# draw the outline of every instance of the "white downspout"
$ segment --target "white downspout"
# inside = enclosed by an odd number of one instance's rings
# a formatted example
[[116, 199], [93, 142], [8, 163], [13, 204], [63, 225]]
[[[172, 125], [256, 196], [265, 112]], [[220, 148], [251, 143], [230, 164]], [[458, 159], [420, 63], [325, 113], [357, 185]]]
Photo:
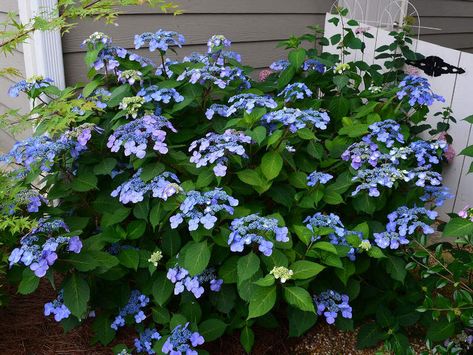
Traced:
[[[50, 78], [54, 80], [56, 86], [61, 89], [65, 88], [65, 79], [62, 47], [60, 30], [54, 30], [52, 31], [35, 31], [31, 37], [23, 44], [23, 48], [26, 76], [28, 78], [34, 75], [38, 75]], [[57, 5], [57, 0], [18, 0], [20, 21], [25, 24], [32, 18], [37, 15], [51, 14], [51, 16], [56, 16], [53, 13]]]

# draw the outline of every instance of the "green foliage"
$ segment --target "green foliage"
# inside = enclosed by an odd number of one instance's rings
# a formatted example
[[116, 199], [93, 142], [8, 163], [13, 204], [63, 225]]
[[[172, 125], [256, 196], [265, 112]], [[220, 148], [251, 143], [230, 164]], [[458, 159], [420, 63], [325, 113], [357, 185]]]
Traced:
[[[232, 83], [224, 88], [210, 84], [176, 79], [183, 71], [203, 67], [203, 63], [186, 62], [170, 65], [168, 75], [157, 75], [155, 68], [124, 58], [117, 59], [122, 69], [142, 71], [143, 83], [121, 84], [114, 73], [89, 70], [90, 83], [63, 90], [49, 89], [39, 90], [34, 95], [49, 95], [52, 102], [36, 104], [30, 117], [37, 126], [36, 136], [45, 133], [55, 140], [67, 130], [85, 123], [104, 129], [93, 133], [86, 150], [74, 158], [65, 153], [55, 157], [50, 171], [30, 170], [20, 179], [12, 172], [1, 176], [0, 200], [3, 214], [0, 229], [10, 251], [41, 216], [63, 218], [84, 245], [79, 254], [63, 253], [51, 269], [63, 276], [56, 287], [63, 290], [64, 303], [72, 313], [63, 324], [66, 328], [79, 325], [91, 309], [97, 311], [97, 317], [93, 322], [94, 340], [108, 345], [116, 335], [109, 325], [135, 288], [151, 299], [145, 321], [135, 328], [156, 327], [164, 337], [153, 345], [158, 351], [174, 327], [190, 322], [189, 328], [202, 334], [206, 341], [212, 341], [227, 333], [238, 331], [243, 348], [249, 353], [255, 342], [255, 326], [288, 323], [290, 336], [300, 336], [314, 325], [318, 317], [314, 296], [330, 288], [348, 296], [353, 309], [354, 320], [338, 316], [335, 325], [346, 331], [361, 323], [359, 347], [372, 347], [383, 341], [388, 350], [402, 354], [409, 346], [406, 333], [418, 321], [433, 344], [453, 335], [462, 327], [471, 326], [471, 291], [466, 281], [471, 275], [471, 254], [448, 243], [428, 246], [423, 230], [416, 230], [409, 245], [393, 250], [376, 247], [374, 234], [384, 231], [388, 214], [400, 206], [421, 205], [422, 189], [398, 181], [375, 198], [364, 191], [354, 196], [356, 170], [340, 157], [348, 146], [365, 136], [371, 124], [388, 119], [399, 121], [404, 140], [410, 143], [422, 129], [428, 110], [399, 101], [396, 95], [403, 60], [415, 56], [408, 48], [411, 40], [402, 33], [393, 32], [394, 44], [377, 50], [387, 60], [385, 68], [360, 62], [343, 65], [344, 58], [351, 51], [364, 50], [365, 44], [353, 31], [357, 21], [345, 22], [346, 10], [339, 9], [340, 17], [331, 21], [343, 28], [343, 34], [325, 40], [315, 27], [313, 33], [289, 39], [282, 44], [288, 49], [288, 67], [280, 73], [270, 75], [265, 82], [251, 82], [252, 88], [243, 92], [273, 96], [278, 106], [326, 111], [331, 120], [326, 130], [308, 126], [295, 132], [283, 126], [273, 129], [260, 120], [268, 109], [256, 107], [250, 112], [237, 112], [231, 117], [206, 118], [205, 113], [211, 104], [227, 104], [230, 97], [242, 92], [241, 82]], [[135, 119], [122, 103], [125, 98], [135, 97], [142, 85], [176, 89], [184, 97], [180, 103], [159, 104], [160, 112], [177, 130], [166, 135], [167, 154], [150, 149], [141, 157], [110, 150], [106, 142], [114, 131]], [[188, 145], [210, 132], [222, 133], [228, 129], [241, 131], [253, 139], [244, 156], [231, 155], [226, 162], [228, 168], [226, 176], [216, 176], [211, 166], [197, 167], [189, 161]], [[219, 188], [240, 201], [234, 210], [219, 211], [214, 227], [200, 224], [194, 229], [185, 222], [174, 226], [171, 217], [183, 212], [186, 193], [192, 190], [206, 192]], [[229, 248], [233, 220], [255, 214], [276, 220], [279, 228], [287, 228], [289, 241], [283, 243], [266, 231], [260, 237], [272, 241], [270, 256], [255, 245], [246, 245], [238, 252]], [[139, 169], [143, 183], [149, 183], [165, 171], [174, 172], [181, 182], [171, 185], [175, 191], [164, 199], [148, 193], [133, 203], [122, 204], [112, 191], [131, 179]], [[224, 282], [219, 292], [207, 290], [198, 298], [187, 289], [179, 291], [168, 272], [177, 266], [184, 268], [191, 276], [203, 281], [210, 273]], [[346, 230], [358, 232], [343, 236], [344, 242], [334, 242], [338, 232], [330, 227], [308, 228], [304, 220], [317, 212], [340, 215]], [[15, 196], [25, 189], [39, 191], [55, 203], [42, 204], [38, 212], [27, 213], [24, 205], [16, 203]], [[304, 83], [315, 93], [313, 97], [289, 103], [277, 95], [288, 83]], [[22, 295], [34, 292], [40, 280], [27, 269], [16, 266], [11, 271]], [[469, 222], [455, 217], [445, 228], [445, 234], [461, 238], [463, 245], [471, 243]], [[300, 47], [306, 41], [340, 46], [340, 56]], [[315, 171], [329, 172], [334, 178], [324, 184], [307, 185], [308, 176]], [[97, 108], [94, 96], [95, 89], [104, 87], [112, 93], [104, 108]], [[302, 70], [301, 65], [308, 59], [318, 60], [329, 69], [324, 72]], [[140, 108], [139, 115], [154, 113], [157, 107], [156, 102], [144, 102]], [[224, 63], [233, 70], [251, 71], [232, 59]], [[89, 64], [95, 61], [99, 52], [90, 48], [86, 60]], [[438, 293], [447, 285], [455, 288], [450, 298]], [[375, 94], [367, 89], [371, 84], [382, 88]], [[3, 206], [14, 206], [15, 214], [9, 215]], [[163, 252], [157, 261], [152, 261], [156, 251]], [[447, 262], [445, 251], [456, 258]]]

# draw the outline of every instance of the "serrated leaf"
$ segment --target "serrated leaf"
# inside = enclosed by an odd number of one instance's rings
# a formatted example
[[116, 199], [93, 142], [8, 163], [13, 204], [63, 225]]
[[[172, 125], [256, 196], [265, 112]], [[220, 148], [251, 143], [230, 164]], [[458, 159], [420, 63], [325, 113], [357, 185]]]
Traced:
[[132, 249], [122, 249], [117, 256], [117, 257], [121, 264], [126, 267], [132, 269], [137, 270], [139, 263], [139, 254], [138, 250]]
[[265, 176], [268, 180], [272, 180], [278, 176], [282, 168], [283, 164], [283, 160], [281, 156], [278, 152], [268, 152], [262, 157], [261, 166], [261, 170]]
[[293, 272], [292, 278], [297, 280], [298, 279], [307, 279], [315, 276], [321, 272], [321, 271], [326, 268], [322, 265], [314, 262], [304, 260], [300, 260], [293, 263], [290, 268]]
[[194, 276], [198, 274], [202, 273], [207, 266], [209, 262], [210, 258], [210, 249], [206, 241], [204, 241], [199, 243], [195, 242], [190, 242], [190, 245], [186, 249], [184, 257], [184, 263], [183, 267], [188, 270], [191, 276]]
[[165, 272], [158, 272], [156, 278], [153, 282], [152, 289], [152, 294], [154, 299], [160, 306], [164, 306], [172, 294], [174, 289], [174, 285], [167, 278]]
[[87, 310], [87, 304], [90, 298], [90, 290], [89, 286], [85, 280], [80, 277], [77, 273], [73, 273], [65, 280], [63, 288], [63, 293], [64, 303], [74, 316], [81, 318]]
[[274, 307], [276, 300], [276, 286], [275, 285], [268, 287], [257, 287], [251, 297], [249, 304], [249, 310], [248, 319], [255, 318], [262, 316], [270, 311]]
[[467, 219], [461, 218], [452, 218], [446, 225], [443, 232], [443, 237], [458, 237], [465, 236], [473, 234], [473, 223]]
[[18, 287], [18, 293], [22, 294], [23, 295], [31, 294], [33, 292], [38, 288], [40, 280], [29, 268], [25, 268], [22, 274], [22, 278]]
[[250, 278], [259, 270], [260, 266], [260, 260], [258, 256], [252, 252], [246, 255], [239, 258], [237, 265], [237, 270], [238, 278], [239, 282]]
[[199, 332], [204, 338], [206, 342], [210, 342], [217, 339], [222, 336], [226, 329], [227, 325], [226, 323], [219, 319], [213, 318], [215, 319], [208, 319], [199, 324]]
[[253, 331], [250, 327], [246, 326], [242, 329], [240, 337], [240, 342], [245, 350], [248, 354], [250, 353], [254, 344], [254, 342], [255, 336]]
[[316, 313], [315, 312], [314, 304], [311, 296], [308, 291], [300, 287], [295, 286], [293, 287], [285, 287], [283, 292], [284, 298], [290, 305], [303, 311]]

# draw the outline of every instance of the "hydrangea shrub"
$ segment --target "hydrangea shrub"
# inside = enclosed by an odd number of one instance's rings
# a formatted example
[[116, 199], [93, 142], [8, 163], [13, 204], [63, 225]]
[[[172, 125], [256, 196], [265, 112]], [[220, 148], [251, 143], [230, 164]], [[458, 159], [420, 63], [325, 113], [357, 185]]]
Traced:
[[[197, 349], [229, 332], [240, 331], [242, 344], [249, 353], [254, 341], [253, 327], [288, 322], [290, 336], [300, 336], [319, 320], [349, 330], [354, 322], [375, 314], [380, 290], [401, 288], [407, 278], [402, 249], [414, 240], [434, 232], [430, 226], [436, 217], [431, 201], [442, 201], [449, 195], [441, 185], [441, 164], [448, 142], [434, 137], [427, 141], [417, 137], [431, 103], [442, 98], [431, 92], [428, 80], [360, 62], [341, 64], [339, 56], [293, 46], [286, 59], [273, 63], [263, 82], [253, 81], [250, 68], [241, 64], [241, 56], [229, 50], [231, 41], [222, 36], [211, 37], [206, 54], [195, 53], [179, 62], [166, 57], [169, 51], [182, 46], [185, 37], [175, 32], [161, 30], [135, 36], [135, 48], [148, 47], [151, 59], [114, 45], [109, 37], [97, 32], [84, 42], [90, 82], [60, 92], [48, 78], [18, 83], [9, 92], [16, 97], [21, 91], [33, 98], [52, 97], [52, 104], [40, 103], [32, 110], [39, 127], [33, 137], [17, 144], [1, 159], [12, 166], [10, 176], [21, 191], [20, 198], [1, 210], [6, 215], [31, 216], [37, 225], [19, 239], [9, 258], [11, 275], [16, 275], [22, 293], [33, 293], [43, 276], [52, 281], [61, 273], [57, 299], [45, 304], [45, 316], [53, 315], [67, 330], [90, 318], [95, 332], [94, 340], [108, 345], [125, 328], [137, 332], [133, 350], [139, 353], [197, 354]], [[60, 123], [50, 110], [59, 102], [71, 108]], [[345, 38], [344, 47], [358, 49], [359, 42]], [[125, 346], [117, 346], [116, 353], [127, 353]]]

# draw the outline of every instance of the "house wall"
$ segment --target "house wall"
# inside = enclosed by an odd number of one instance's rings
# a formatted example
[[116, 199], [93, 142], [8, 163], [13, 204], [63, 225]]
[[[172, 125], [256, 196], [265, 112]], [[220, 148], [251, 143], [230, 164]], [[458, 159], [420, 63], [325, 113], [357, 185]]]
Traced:
[[[318, 24], [323, 26], [325, 12], [329, 11], [334, 0], [176, 0], [185, 14], [175, 16], [168, 14], [163, 14], [157, 9], [142, 7], [127, 8], [126, 13], [120, 16], [117, 22], [118, 26], [106, 25], [88, 20], [80, 22], [78, 26], [63, 37], [63, 44], [66, 80], [68, 85], [85, 79], [84, 51], [80, 46], [81, 42], [90, 34], [96, 31], [101, 31], [110, 35], [116, 44], [129, 49], [133, 48], [133, 38], [135, 34], [150, 31], [154, 31], [160, 28], [178, 31], [186, 36], [187, 44], [178, 54], [182, 56], [194, 51], [204, 51], [207, 39], [213, 34], [223, 34], [233, 41], [233, 49], [242, 55], [244, 63], [259, 68], [265, 67], [283, 55], [284, 50], [276, 47], [279, 41], [285, 39], [294, 34], [301, 34], [309, 32], [307, 26]], [[144, 54], [147, 50], [137, 51]]]
[[466, 52], [473, 53], [473, 0], [410, 0], [417, 9], [421, 18], [421, 26], [441, 28], [441, 31], [425, 29], [421, 29], [421, 39], [432, 43]]
[[[15, 83], [15, 78], [10, 78], [0, 77], [0, 115], [11, 109], [20, 109], [20, 112], [24, 113], [28, 111], [29, 105], [28, 100], [24, 97], [14, 98], [10, 97], [7, 92], [10, 86]], [[6, 55], [7, 56], [0, 54], [0, 68], [13, 67], [19, 70], [24, 78], [25, 72], [25, 67], [22, 47], [19, 47], [10, 54]], [[6, 22], [8, 12], [18, 12], [18, 5], [17, 0], [0, 0], [0, 23]], [[7, 151], [15, 141], [15, 138], [7, 132], [0, 130], [0, 152]]]

